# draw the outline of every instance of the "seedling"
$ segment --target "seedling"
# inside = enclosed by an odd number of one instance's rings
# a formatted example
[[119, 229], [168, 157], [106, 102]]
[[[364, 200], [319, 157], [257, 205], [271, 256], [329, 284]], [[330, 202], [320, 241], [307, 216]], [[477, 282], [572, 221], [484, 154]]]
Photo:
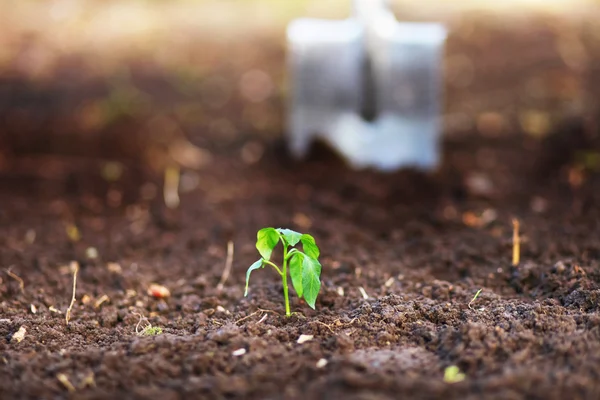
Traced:
[[[282, 278], [286, 316], [291, 316], [287, 281], [289, 272], [293, 286], [299, 298], [303, 298], [311, 308], [315, 309], [315, 303], [321, 286], [320, 277], [322, 267], [318, 260], [320, 251], [313, 237], [308, 234], [302, 234], [288, 229], [274, 228], [269, 227], [258, 230], [256, 248], [262, 257], [249, 267], [246, 274], [246, 284], [244, 297], [248, 295], [248, 287], [251, 272], [267, 265], [273, 267]], [[273, 250], [280, 241], [283, 246], [283, 254], [282, 269], [270, 260]], [[303, 252], [293, 246], [302, 243]]]
[[449, 383], [457, 383], [463, 381], [466, 377], [464, 373], [460, 372], [460, 370], [457, 366], [453, 365], [447, 367], [444, 372], [444, 382]]
[[162, 334], [163, 332], [161, 327], [156, 327], [149, 325], [148, 325], [140, 331], [139, 335], [142, 336], [154, 336]]
[[[133, 313], [139, 316], [139, 320], [135, 328], [136, 336], [154, 336], [162, 334], [163, 332], [162, 328], [153, 326], [148, 320], [148, 319], [141, 314], [137, 313]], [[141, 329], [140, 330], [140, 325], [145, 321], [148, 324]]]
[[469, 308], [472, 309], [471, 305], [474, 303], [482, 291], [482, 289], [479, 289], [471, 300], [468, 305]]

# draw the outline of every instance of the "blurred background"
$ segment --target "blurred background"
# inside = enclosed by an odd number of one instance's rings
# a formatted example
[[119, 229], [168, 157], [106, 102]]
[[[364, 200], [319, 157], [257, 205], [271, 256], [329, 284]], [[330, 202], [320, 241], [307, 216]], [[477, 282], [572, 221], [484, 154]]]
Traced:
[[[192, 171], [209, 166], [214, 155], [233, 154], [248, 166], [260, 161], [266, 146], [281, 140], [285, 129], [284, 111], [287, 89], [285, 77], [285, 27], [292, 19], [305, 16], [340, 19], [349, 16], [350, 0], [114, 0], [56, 0], [52, 1], [0, 0], [0, 174], [15, 183], [26, 176], [59, 182], [73, 171], [89, 170], [109, 181], [119, 179], [125, 171], [161, 173], [182, 167]], [[590, 0], [398, 0], [391, 2], [399, 19], [407, 21], [442, 21], [450, 31], [446, 50], [444, 124], [446, 137], [469, 141], [473, 136], [498, 137], [526, 134], [539, 139], [549, 135], [561, 121], [576, 118], [593, 125], [599, 109], [598, 95], [600, 88], [600, 3]], [[193, 175], [180, 183], [194, 188]]]

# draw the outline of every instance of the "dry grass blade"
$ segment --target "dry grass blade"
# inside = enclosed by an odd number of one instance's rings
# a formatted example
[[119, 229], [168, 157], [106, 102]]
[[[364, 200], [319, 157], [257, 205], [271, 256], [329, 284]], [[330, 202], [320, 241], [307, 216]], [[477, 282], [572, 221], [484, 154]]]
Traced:
[[513, 266], [517, 266], [519, 264], [520, 260], [520, 243], [519, 226], [519, 222], [516, 218], [512, 220], [513, 228], [513, 243], [512, 264]]
[[234, 245], [232, 241], [229, 241], [227, 247], [227, 256], [224, 270], [219, 283], [217, 286], [217, 290], [222, 291], [225, 283], [227, 280], [230, 274], [232, 266], [234, 250]]
[[71, 317], [71, 312], [74, 305], [76, 301], [76, 292], [77, 276], [79, 269], [79, 265], [77, 262], [73, 262], [72, 261], [71, 266], [73, 270], [73, 287], [72, 298], [69, 306], [66, 312], [65, 318], [66, 322], [66, 325], [68, 325]]
[[23, 279], [11, 271], [11, 266], [8, 270], [6, 270], [7, 274], [12, 278], [16, 280], [19, 284], [20, 291], [24, 294], [24, 283]]
[[[258, 309], [258, 310], [246, 316], [235, 321], [234, 324], [237, 324], [251, 318], [252, 317], [258, 314], [265, 314], [271, 313], [277, 315], [279, 315], [280, 314], [276, 312], [271, 310]], [[260, 322], [259, 320], [259, 323], [262, 322], [262, 318]]]
[[181, 175], [179, 166], [173, 165], [175, 166], [170, 166], [165, 169], [164, 184], [163, 193], [165, 205], [170, 209], [174, 209], [178, 207], [180, 203], [179, 192], [180, 175]]
[[[139, 320], [135, 328], [135, 332], [138, 336], [142, 335], [145, 328], [150, 324], [147, 318], [140, 313], [132, 313], [135, 315], [139, 316]], [[145, 321], [149, 324], [141, 330], [139, 328], [141, 324], [144, 320]]]
[[68, 391], [72, 393], [76, 391], [75, 387], [73, 385], [65, 374], [64, 374], [61, 373], [56, 376], [59, 381]]

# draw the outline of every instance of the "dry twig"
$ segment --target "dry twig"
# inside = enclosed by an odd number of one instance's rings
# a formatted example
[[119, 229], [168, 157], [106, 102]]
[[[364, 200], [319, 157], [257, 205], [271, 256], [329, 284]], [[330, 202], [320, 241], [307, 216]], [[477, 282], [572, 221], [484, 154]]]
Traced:
[[66, 322], [66, 325], [69, 325], [71, 314], [72, 309], [76, 301], [76, 292], [77, 274], [79, 270], [79, 264], [75, 261], [71, 263], [71, 266], [73, 270], [73, 290], [71, 302], [66, 312], [65, 318]]
[[72, 383], [71, 383], [66, 375], [67, 374], [60, 373], [56, 376], [60, 383], [71, 393], [75, 392], [76, 390]]
[[[238, 320], [234, 322], [236, 324], [240, 322], [244, 321], [252, 317], [257, 314], [261, 313], [270, 313], [278, 315], [280, 315], [280, 314], [274, 311], [270, 310], [258, 309], [258, 310]], [[262, 319], [261, 321], [258, 322], [262, 322]]]
[[20, 291], [24, 294], [24, 283], [23, 279], [11, 271], [12, 265], [10, 268], [6, 270], [7, 274], [12, 278], [16, 280], [19, 284]]
[[519, 226], [519, 222], [516, 218], [512, 220], [513, 228], [513, 245], [512, 264], [513, 266], [517, 266], [519, 264], [520, 260], [520, 243]]
[[181, 175], [180, 169], [178, 165], [168, 166], [165, 170], [164, 181], [163, 193], [165, 205], [169, 208], [174, 209], [178, 207], [180, 203], [179, 192], [180, 175]]
[[341, 319], [337, 319], [330, 324], [327, 324], [321, 321], [313, 321], [316, 323], [326, 327], [326, 328], [330, 330], [331, 333], [335, 334], [335, 332], [332, 327], [335, 325], [336, 326], [340, 327], [344, 327], [352, 325], [357, 318], [356, 317], [346, 323], [340, 323]]
[[217, 289], [218, 291], [222, 291], [225, 283], [227, 280], [230, 274], [232, 266], [234, 250], [234, 245], [232, 241], [229, 241], [227, 245], [227, 254], [225, 266], [224, 270], [219, 283], [218, 282]]

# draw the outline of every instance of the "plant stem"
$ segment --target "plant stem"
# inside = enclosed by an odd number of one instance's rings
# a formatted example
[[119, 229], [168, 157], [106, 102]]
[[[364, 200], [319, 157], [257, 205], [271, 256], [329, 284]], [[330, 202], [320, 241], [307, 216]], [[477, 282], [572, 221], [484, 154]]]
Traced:
[[284, 244], [283, 257], [283, 263], [282, 274], [283, 286], [285, 305], [286, 317], [292, 316], [291, 315], [289, 301], [288, 289], [287, 278], [287, 267], [288, 263], [287, 256], [287, 245]]
[[284, 274], [282, 272], [277, 265], [272, 262], [268, 260], [263, 259], [263, 263], [267, 264], [271, 266], [275, 269], [276, 269], [279, 274], [282, 275]]

